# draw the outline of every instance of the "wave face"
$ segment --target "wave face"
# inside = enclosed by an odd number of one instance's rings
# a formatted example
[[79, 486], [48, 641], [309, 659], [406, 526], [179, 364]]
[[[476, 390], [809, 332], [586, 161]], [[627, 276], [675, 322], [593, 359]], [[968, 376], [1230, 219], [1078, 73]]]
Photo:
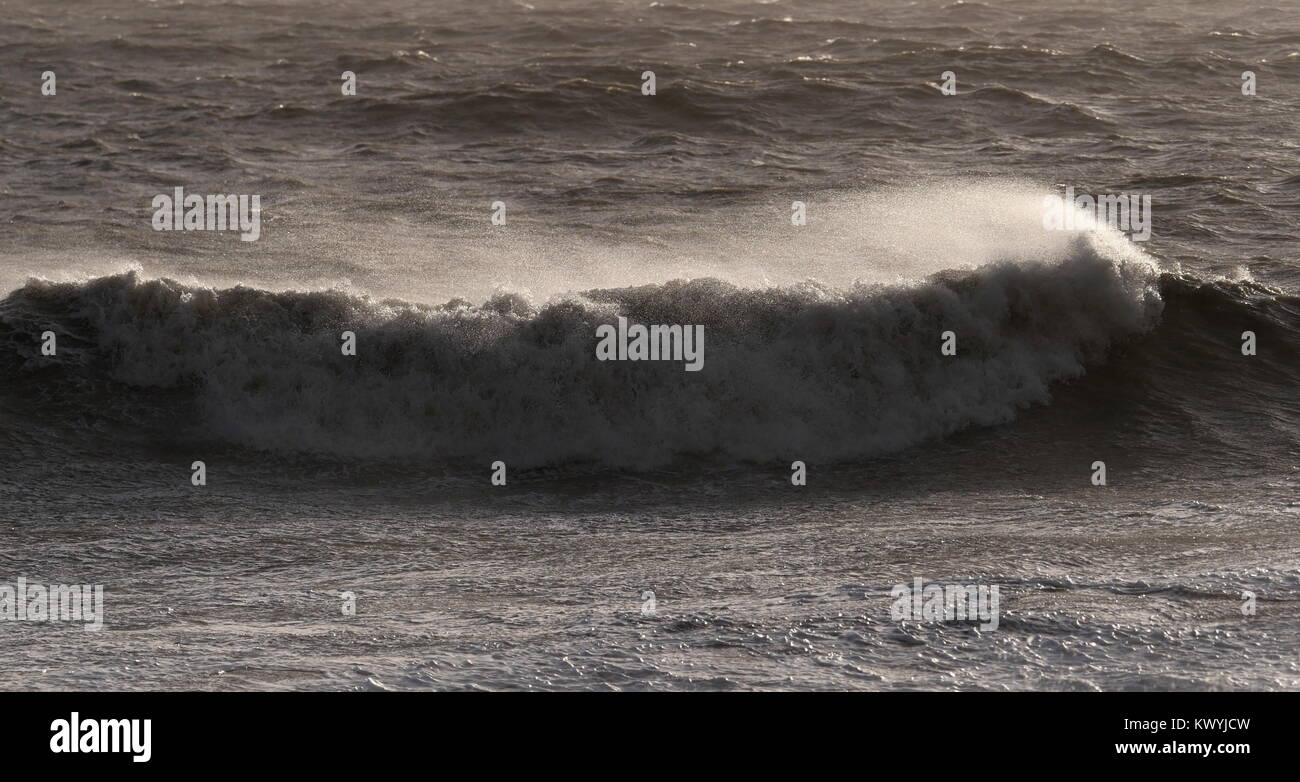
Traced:
[[[336, 293], [278, 293], [244, 287], [214, 290], [126, 273], [79, 283], [29, 282], [0, 306], [0, 336], [11, 345], [12, 371], [32, 384], [74, 395], [87, 413], [162, 427], [160, 437], [173, 436], [178, 422], [230, 443], [268, 451], [419, 460], [501, 459], [521, 467], [586, 461], [627, 468], [660, 466], [686, 456], [748, 461], [779, 459], [851, 460], [892, 452], [972, 426], [1006, 423], [1026, 406], [1049, 402], [1051, 383], [1080, 376], [1117, 342], [1153, 329], [1162, 307], [1157, 271], [1139, 258], [1117, 259], [1088, 235], [1081, 235], [1068, 257], [1057, 263], [991, 264], [970, 272], [945, 272], [913, 285], [833, 288], [812, 284], [752, 291], [709, 279], [586, 292], [534, 307], [517, 295], [499, 295], [478, 307], [459, 300], [436, 307]], [[596, 328], [622, 315], [637, 323], [703, 324], [706, 334], [703, 372], [684, 372], [682, 362], [596, 361]], [[60, 335], [57, 357], [41, 357], [38, 335], [48, 329]], [[342, 356], [340, 334], [349, 329], [359, 336], [356, 357]], [[956, 333], [958, 356], [941, 356], [941, 333]]]

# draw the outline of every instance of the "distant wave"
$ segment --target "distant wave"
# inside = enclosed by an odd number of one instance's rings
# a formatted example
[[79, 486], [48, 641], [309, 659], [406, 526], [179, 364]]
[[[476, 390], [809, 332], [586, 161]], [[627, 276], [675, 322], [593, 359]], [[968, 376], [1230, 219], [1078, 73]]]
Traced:
[[[1118, 344], [1161, 328], [1169, 351], [1182, 350], [1180, 324], [1159, 325], [1167, 296], [1234, 329], [1252, 318], [1272, 318], [1284, 357], [1297, 355], [1300, 300], [1250, 283], [1206, 283], [1166, 272], [1136, 258], [1118, 259], [1083, 233], [1061, 263], [990, 264], [972, 271], [948, 271], [912, 285], [831, 288], [812, 283], [753, 291], [710, 278], [587, 292], [535, 307], [519, 296], [501, 294], [477, 307], [459, 299], [437, 307], [328, 292], [273, 292], [244, 287], [216, 290], [127, 273], [76, 283], [30, 282], [0, 303], [0, 331], [9, 393], [54, 393], [86, 414], [152, 423], [161, 442], [174, 435], [178, 422], [230, 443], [267, 451], [418, 460], [499, 459], [521, 466], [591, 462], [632, 469], [664, 465], [684, 456], [747, 462], [778, 459], [854, 460], [893, 452], [970, 427], [1007, 423], [1027, 406], [1050, 402], [1052, 383], [1081, 376]], [[703, 324], [706, 328], [705, 370], [689, 374], [675, 362], [597, 362], [595, 329], [620, 315], [642, 323]], [[47, 329], [59, 334], [57, 357], [41, 357], [38, 336]], [[358, 356], [345, 358], [338, 347], [344, 329], [358, 334]], [[957, 333], [958, 356], [940, 355], [940, 334], [947, 329]], [[1295, 383], [1297, 361], [1277, 363], [1283, 382]]]

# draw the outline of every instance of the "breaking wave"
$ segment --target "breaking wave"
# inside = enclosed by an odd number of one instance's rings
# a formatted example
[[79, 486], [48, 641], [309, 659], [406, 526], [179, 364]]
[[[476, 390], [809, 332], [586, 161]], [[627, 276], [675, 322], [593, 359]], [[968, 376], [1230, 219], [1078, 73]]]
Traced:
[[[749, 462], [776, 459], [855, 460], [893, 452], [967, 428], [1011, 422], [1023, 407], [1050, 402], [1053, 383], [1081, 376], [1120, 343], [1157, 329], [1170, 291], [1202, 310], [1249, 310], [1248, 293], [1271, 298], [1293, 356], [1299, 307], [1295, 299], [1250, 283], [1201, 284], [1158, 269], [1137, 252], [1119, 255], [1082, 233], [1063, 259], [1048, 263], [995, 263], [964, 271], [946, 271], [914, 284], [830, 287], [814, 283], [767, 289], [742, 288], [711, 278], [571, 294], [537, 307], [518, 295], [501, 294], [476, 307], [460, 299], [436, 306], [326, 292], [274, 292], [245, 287], [218, 290], [125, 273], [72, 284], [32, 280], [0, 302], [0, 326], [10, 393], [53, 395], [89, 415], [156, 429], [159, 440], [185, 432], [256, 449], [360, 458], [433, 460], [500, 459], [522, 466], [591, 462], [632, 469], [660, 466], [686, 456]], [[681, 362], [596, 361], [596, 327], [622, 315], [638, 323], [703, 324], [706, 332], [704, 370], [684, 373]], [[58, 334], [57, 356], [42, 356], [39, 335], [48, 330]], [[340, 334], [349, 329], [357, 334], [357, 356], [342, 356]], [[941, 333], [956, 333], [957, 356], [941, 355]]]

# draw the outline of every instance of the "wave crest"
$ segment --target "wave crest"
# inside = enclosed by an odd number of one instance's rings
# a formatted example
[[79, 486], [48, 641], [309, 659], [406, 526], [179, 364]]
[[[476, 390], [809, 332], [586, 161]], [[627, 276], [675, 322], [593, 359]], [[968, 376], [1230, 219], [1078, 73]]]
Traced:
[[[230, 442], [265, 450], [331, 454], [350, 457], [445, 460], [498, 459], [520, 466], [592, 461], [627, 468], [654, 467], [688, 455], [737, 460], [847, 460], [888, 453], [968, 427], [1009, 422], [1020, 408], [1049, 401], [1051, 383], [1080, 375], [1116, 341], [1151, 328], [1162, 307], [1155, 268], [1132, 258], [1119, 260], [1082, 234], [1070, 255], [1057, 263], [999, 263], [898, 286], [862, 285], [836, 289], [815, 283], [751, 290], [710, 278], [573, 294], [536, 307], [519, 296], [500, 295], [477, 307], [458, 299], [438, 307], [329, 292], [273, 292], [244, 287], [216, 290], [125, 273], [80, 283], [30, 282], [0, 305], [0, 338], [10, 342], [19, 375], [55, 370], [67, 388], [92, 378], [112, 382], [117, 393], [167, 388], [187, 394], [199, 430]], [[597, 362], [595, 328], [621, 315], [640, 323], [703, 324], [707, 333], [704, 371], [685, 373], [680, 362]], [[40, 357], [38, 335], [47, 328], [60, 334], [57, 358]], [[344, 329], [357, 332], [358, 355], [342, 356], [339, 336]], [[958, 356], [940, 355], [941, 332], [956, 333]]]

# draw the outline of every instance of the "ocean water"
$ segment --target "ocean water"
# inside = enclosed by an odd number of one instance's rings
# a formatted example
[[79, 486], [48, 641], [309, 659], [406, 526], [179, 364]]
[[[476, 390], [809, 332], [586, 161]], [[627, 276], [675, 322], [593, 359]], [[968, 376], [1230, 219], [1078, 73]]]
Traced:
[[[0, 15], [0, 583], [103, 584], [104, 630], [67, 622], [0, 621], [2, 689], [537, 689], [1194, 690], [1300, 688], [1300, 136], [1300, 4], [1189, 2], [648, 2], [126, 2], [50, 4], [6, 0]], [[704, 364], [596, 361], [596, 331], [618, 319], [705, 326]], [[153, 197], [176, 189], [261, 196], [261, 234], [152, 230]], [[998, 626], [893, 618], [891, 588], [916, 580], [1000, 588]], [[1043, 211], [1067, 189], [1151, 197], [1151, 239], [1138, 243], [1106, 225], [1045, 231]], [[957, 334], [958, 356], [940, 355], [943, 331]], [[791, 485], [791, 462], [807, 464], [807, 486]], [[357, 333], [357, 356], [340, 354], [344, 330]], [[342, 72], [356, 73], [357, 95], [340, 94]], [[791, 202], [806, 204], [807, 225], [791, 225]], [[207, 485], [191, 485], [193, 461], [205, 462]], [[507, 464], [507, 485], [491, 484], [494, 461]], [[56, 95], [41, 94], [43, 72], [57, 74]], [[656, 95], [642, 94], [642, 72], [656, 73]], [[1255, 332], [1256, 354], [1242, 355], [1242, 332]]]

